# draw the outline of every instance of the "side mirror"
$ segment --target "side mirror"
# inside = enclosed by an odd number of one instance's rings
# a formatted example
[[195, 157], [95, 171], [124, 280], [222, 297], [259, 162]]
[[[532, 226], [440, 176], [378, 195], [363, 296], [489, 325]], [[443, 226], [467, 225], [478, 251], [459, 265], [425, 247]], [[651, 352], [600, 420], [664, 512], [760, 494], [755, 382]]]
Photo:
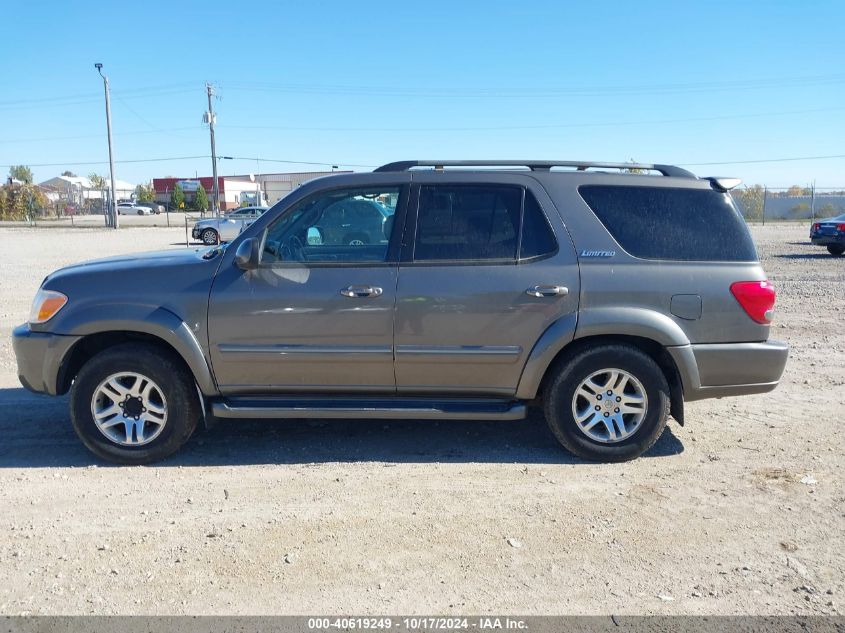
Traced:
[[307, 229], [306, 238], [307, 244], [310, 246], [319, 246], [323, 244], [323, 240], [321, 231], [318, 227], [312, 226]]
[[235, 253], [234, 264], [242, 270], [250, 270], [258, 268], [260, 261], [260, 248], [261, 240], [257, 237], [252, 237], [241, 242], [238, 247]]

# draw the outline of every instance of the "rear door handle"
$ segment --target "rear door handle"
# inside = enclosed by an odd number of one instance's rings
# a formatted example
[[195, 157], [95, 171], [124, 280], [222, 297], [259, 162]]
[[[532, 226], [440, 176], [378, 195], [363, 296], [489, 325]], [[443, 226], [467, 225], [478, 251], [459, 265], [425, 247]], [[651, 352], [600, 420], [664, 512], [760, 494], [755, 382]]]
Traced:
[[339, 291], [344, 296], [354, 298], [379, 297], [383, 292], [383, 288], [364, 285], [352, 285]]
[[555, 285], [536, 285], [526, 290], [526, 294], [535, 297], [567, 296], [569, 291], [567, 287]]

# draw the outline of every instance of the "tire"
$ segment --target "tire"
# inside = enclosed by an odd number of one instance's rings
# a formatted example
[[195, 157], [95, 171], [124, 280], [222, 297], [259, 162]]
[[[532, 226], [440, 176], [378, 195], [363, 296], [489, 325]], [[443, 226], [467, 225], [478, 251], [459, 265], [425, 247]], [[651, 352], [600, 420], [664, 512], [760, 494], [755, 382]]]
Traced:
[[354, 233], [344, 236], [343, 243], [351, 246], [360, 245], [365, 245], [370, 243], [368, 236], [364, 234], [360, 233]]
[[137, 215], [142, 216], [144, 215], [144, 212], [140, 210], [138, 210], [137, 213]]
[[[602, 462], [619, 462], [634, 459], [652, 447], [662, 433], [668, 418], [670, 407], [670, 391], [665, 375], [652, 358], [636, 348], [621, 344], [606, 344], [582, 350], [554, 371], [544, 395], [544, 409], [547, 422], [556, 439], [570, 452], [586, 460]], [[594, 396], [598, 400], [588, 400], [585, 396], [594, 387], [585, 387], [576, 398], [576, 391], [584, 382], [592, 377], [592, 384], [609, 385], [604, 382], [612, 379], [612, 375], [604, 370], [619, 370], [630, 377], [622, 391], [616, 390], [611, 398], [603, 388]], [[641, 414], [616, 414], [618, 399], [622, 405], [630, 401], [630, 407], [644, 407]], [[582, 419], [581, 426], [576, 420], [576, 410]], [[614, 422], [614, 416], [621, 418], [621, 426]], [[639, 391], [643, 393], [645, 398], [638, 396]], [[588, 431], [582, 428], [592, 426]]]
[[219, 236], [216, 230], [211, 228], [207, 228], [202, 231], [200, 235], [202, 242], [207, 245], [215, 245], [219, 243]]
[[841, 256], [845, 251], [845, 245], [841, 244], [831, 244], [826, 247], [829, 253], [834, 256]]
[[[173, 354], [150, 345], [130, 343], [109, 348], [90, 359], [82, 368], [74, 381], [71, 393], [70, 410], [74, 429], [85, 446], [100, 458], [121, 464], [136, 465], [162, 460], [175, 452], [190, 438], [201, 417], [201, 408], [192, 376]], [[158, 407], [164, 410], [163, 423], [145, 422], [142, 413], [140, 423], [134, 423], [128, 401], [116, 404], [123, 395], [97, 400], [109, 378], [123, 374], [138, 375], [153, 385], [149, 395], [150, 402], [143, 402], [154, 412]], [[95, 420], [94, 407], [104, 402], [110, 408], [118, 406], [117, 413], [105, 422], [115, 422], [103, 431]], [[107, 432], [116, 436], [127, 442], [122, 443], [108, 436]], [[131, 379], [117, 378], [125, 384], [131, 384]], [[131, 413], [127, 420], [126, 411]]]

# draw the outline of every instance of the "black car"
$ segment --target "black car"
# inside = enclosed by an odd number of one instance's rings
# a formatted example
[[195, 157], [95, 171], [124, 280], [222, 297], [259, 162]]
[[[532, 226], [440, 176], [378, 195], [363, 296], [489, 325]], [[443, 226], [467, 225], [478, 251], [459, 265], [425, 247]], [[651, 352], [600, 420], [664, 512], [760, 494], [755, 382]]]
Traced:
[[829, 253], [835, 256], [841, 256], [845, 251], [845, 214], [838, 216], [826, 219], [813, 223], [810, 233], [810, 238], [813, 245], [826, 246]]

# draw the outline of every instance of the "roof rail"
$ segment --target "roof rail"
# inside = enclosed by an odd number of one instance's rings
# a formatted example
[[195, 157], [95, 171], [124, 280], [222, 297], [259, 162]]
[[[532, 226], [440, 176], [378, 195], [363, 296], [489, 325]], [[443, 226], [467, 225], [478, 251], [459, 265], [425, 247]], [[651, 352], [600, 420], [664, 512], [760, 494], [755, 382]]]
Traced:
[[533, 171], [548, 171], [553, 167], [573, 167], [580, 171], [597, 168], [606, 168], [624, 170], [630, 170], [634, 169], [656, 171], [666, 176], [697, 178], [692, 172], [673, 165], [629, 163], [597, 162], [541, 160], [410, 160], [389, 163], [376, 168], [374, 172], [387, 172], [406, 171], [415, 167], [433, 167], [438, 170], [447, 167], [513, 167], [517, 166], [526, 167]]

